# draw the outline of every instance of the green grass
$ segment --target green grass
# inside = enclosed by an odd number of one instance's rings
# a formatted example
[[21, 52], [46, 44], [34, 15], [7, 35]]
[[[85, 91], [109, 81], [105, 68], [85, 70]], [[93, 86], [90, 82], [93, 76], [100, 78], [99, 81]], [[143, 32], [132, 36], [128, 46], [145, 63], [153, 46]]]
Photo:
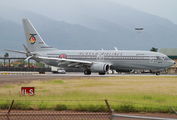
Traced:
[[4, 86], [4, 88], [13, 88], [15, 87], [11, 85], [8, 85]]
[[45, 81], [44, 84], [64, 84], [64, 81], [60, 80], [54, 80], [50, 81]]
[[[59, 79], [44, 81], [33, 81], [29, 83], [5, 84], [0, 84], [0, 109], [6, 109], [12, 99], [16, 100], [15, 101], [12, 109], [21, 109], [50, 110], [66, 110], [89, 111], [95, 111], [93, 112], [102, 111], [108, 111], [104, 100], [107, 99], [112, 108], [117, 112], [149, 112], [172, 113], [172, 110], [168, 107], [171, 106], [177, 110], [177, 77], [172, 76], [148, 76], [144, 77], [134, 76], [122, 76], [120, 77], [96, 78], [89, 78], [67, 79]], [[35, 87], [35, 96], [30, 97], [21, 95], [21, 87], [25, 87], [23, 86]]]

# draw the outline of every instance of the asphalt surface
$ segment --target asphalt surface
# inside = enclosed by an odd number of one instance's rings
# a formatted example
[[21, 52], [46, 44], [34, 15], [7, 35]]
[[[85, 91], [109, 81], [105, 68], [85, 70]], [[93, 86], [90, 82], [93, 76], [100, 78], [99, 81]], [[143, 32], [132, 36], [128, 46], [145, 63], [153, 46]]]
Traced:
[[[21, 75], [20, 72], [16, 72], [17, 75], [11, 74], [15, 72], [0, 72], [0, 83], [11, 82], [26, 82], [36, 80], [44, 80], [59, 79], [65, 79], [76, 78], [81, 77], [79, 78], [90, 77], [109, 77], [107, 76], [92, 75], [90, 76], [85, 75], [82, 73], [75, 73], [59, 74], [51, 74], [53, 73], [39, 74], [29, 75], [24, 73], [23, 71]], [[6, 74], [3, 74], [4, 73]]]
[[[50, 72], [46, 72], [46, 74], [39, 74], [36, 72], [9, 72], [5, 71], [7, 72], [0, 72], [0, 83], [7, 82], [26, 82], [36, 80], [44, 80], [57, 79], [61, 79], [76, 78], [81, 77], [79, 78], [96, 77], [107, 77], [124, 76], [157, 76], [154, 74], [114, 74], [98, 75], [97, 73], [93, 73], [90, 75], [84, 75], [84, 73], [74, 73], [70, 72], [72, 73], [60, 74], [53, 74]], [[177, 74], [162, 74], [159, 76], [177, 76]], [[31, 75], [28, 75], [29, 74]]]

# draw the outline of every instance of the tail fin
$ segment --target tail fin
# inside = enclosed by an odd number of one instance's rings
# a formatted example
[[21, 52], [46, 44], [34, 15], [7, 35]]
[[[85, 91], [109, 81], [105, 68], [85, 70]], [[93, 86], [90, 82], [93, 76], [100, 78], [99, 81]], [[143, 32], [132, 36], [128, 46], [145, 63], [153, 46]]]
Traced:
[[32, 24], [28, 19], [22, 19], [25, 33], [27, 44], [29, 51], [33, 52], [36, 51], [47, 51], [56, 50], [56, 49], [49, 46], [45, 43], [41, 37]]

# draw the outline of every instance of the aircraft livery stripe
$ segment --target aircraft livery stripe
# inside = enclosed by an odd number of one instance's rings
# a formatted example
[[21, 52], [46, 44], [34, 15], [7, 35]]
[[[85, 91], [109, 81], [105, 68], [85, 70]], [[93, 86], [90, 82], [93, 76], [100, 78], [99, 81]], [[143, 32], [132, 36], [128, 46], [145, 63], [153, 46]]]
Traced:
[[[155, 57], [157, 56], [153, 56], [153, 57], [154, 58], [150, 59], [152, 56], [107, 56], [101, 57], [103, 56], [89, 55], [85, 56], [87, 55], [67, 55], [67, 59], [75, 59], [80, 60], [78, 59], [83, 60], [160, 60]], [[59, 56], [62, 54], [48, 54], [47, 53], [48, 57], [59, 58]], [[51, 55], [53, 56], [48, 56]]]
[[52, 47], [47, 47], [43, 46], [45, 47], [40, 47], [43, 48], [54, 48]]
[[44, 42], [37, 42], [40, 44], [44, 44]]

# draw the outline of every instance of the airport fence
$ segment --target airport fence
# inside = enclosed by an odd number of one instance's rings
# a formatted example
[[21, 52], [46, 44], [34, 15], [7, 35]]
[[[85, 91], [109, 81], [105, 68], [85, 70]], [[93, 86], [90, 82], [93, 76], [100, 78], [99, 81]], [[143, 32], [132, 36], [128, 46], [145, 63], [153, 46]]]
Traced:
[[50, 72], [51, 70], [51, 68], [41, 68], [27, 67], [0, 67], [0, 71], [29, 71], [33, 72], [34, 71], [39, 71], [37, 72], [41, 71]]
[[[173, 118], [167, 118], [151, 117], [139, 116], [125, 115], [119, 114], [115, 114], [114, 111], [109, 104], [107, 100], [105, 100], [105, 102], [106, 104], [100, 108], [99, 107], [93, 111], [93, 108], [91, 108], [95, 106], [91, 106], [90, 111], [88, 108], [84, 108], [84, 107], [83, 105], [81, 110], [75, 111], [67, 109], [66, 108], [70, 106], [66, 106], [63, 104], [58, 105], [53, 109], [55, 110], [50, 110], [50, 109], [43, 111], [44, 104], [42, 105], [41, 105], [41, 109], [38, 110], [32, 109], [25, 110], [26, 108], [25, 104], [19, 103], [21, 104], [14, 104], [14, 100], [13, 99], [9, 107], [7, 105], [3, 108], [8, 108], [8, 110], [1, 110], [0, 113], [0, 120], [4, 120], [23, 119], [33, 119], [50, 120], [48, 119], [55, 120], [72, 120], [70, 119], [79, 120], [87, 120], [85, 119], [94, 120], [118, 120], [116, 119], [121, 120], [127, 119], [134, 120], [140, 119], [155, 120], [176, 120], [177, 117]], [[30, 101], [37, 102], [41, 101], [41, 100], [15, 100], [19, 102], [25, 101], [29, 102]], [[41, 103], [44, 101], [48, 101], [52, 102], [57, 101], [57, 100], [42, 100], [43, 101]], [[76, 101], [66, 100], [64, 101], [67, 102], [78, 102]], [[177, 112], [170, 106], [170, 107], [177, 115]], [[58, 100], [59, 101], [57, 102], [62, 102], [62, 100]], [[2, 107], [0, 104], [0, 109], [2, 109]], [[84, 103], [86, 100], [82, 100]], [[103, 102], [103, 100], [100, 100], [100, 102]], [[96, 102], [94, 101], [89, 101], [92, 102]], [[82, 102], [81, 101], [77, 101], [80, 102]], [[87, 106], [85, 106], [85, 107], [89, 107]]]
[[[109, 120], [110, 118], [110, 114], [107, 112], [89, 112], [75, 111], [67, 110], [66, 112], [66, 106], [62, 105], [58, 106], [57, 110], [55, 107], [55, 110], [57, 111], [48, 111], [28, 110], [29, 111], [21, 110], [12, 110], [13, 108], [14, 101], [13, 99], [7, 111], [1, 111], [0, 114], [0, 120], [5, 120], [22, 119], [33, 119], [50, 120], [48, 119], [55, 120], [73, 120], [71, 119], [78, 120], [87, 120], [85, 119], [94, 120]], [[19, 108], [21, 107], [20, 105]], [[50, 101], [49, 99], [48, 101]], [[106, 99], [105, 101], [107, 101]]]
[[[41, 72], [39, 71], [44, 72], [51, 72], [51, 68], [41, 68], [27, 67], [0, 67], [0, 71], [26, 71], [37, 72]], [[65, 69], [66, 72], [83, 72], [83, 70], [78, 68], [74, 69]]]

